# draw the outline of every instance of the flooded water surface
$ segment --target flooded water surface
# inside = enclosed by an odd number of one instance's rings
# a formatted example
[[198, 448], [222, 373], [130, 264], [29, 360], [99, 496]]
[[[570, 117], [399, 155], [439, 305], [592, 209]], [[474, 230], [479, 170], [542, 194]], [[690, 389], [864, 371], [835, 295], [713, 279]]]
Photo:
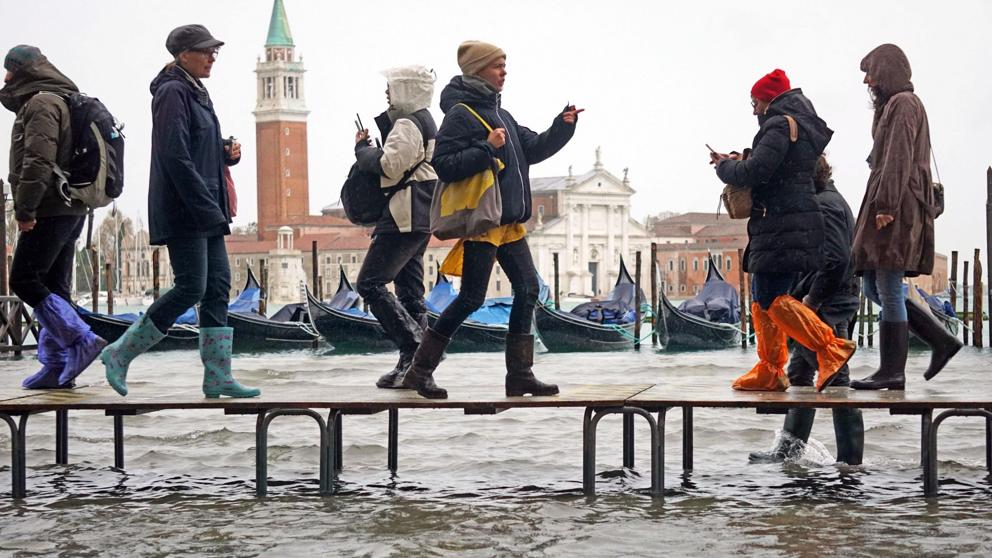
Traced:
[[[753, 410], [695, 409], [695, 470], [681, 472], [681, 418], [677, 410], [669, 413], [665, 499], [650, 497], [648, 429], [638, 421], [636, 468], [622, 468], [620, 417], [604, 418], [598, 432], [597, 497], [586, 499], [581, 490], [582, 409], [509, 410], [492, 416], [471, 416], [455, 410], [400, 410], [399, 472], [392, 477], [386, 467], [387, 414], [344, 417], [344, 467], [337, 496], [317, 495], [318, 433], [312, 419], [282, 416], [273, 422], [269, 435], [269, 497], [254, 497], [254, 416], [226, 416], [221, 411], [164, 411], [126, 418], [126, 471], [113, 470], [113, 420], [98, 411], [70, 413], [70, 466], [55, 466], [53, 414], [33, 416], [28, 423], [28, 499], [10, 500], [10, 432], [0, 431], [0, 553], [10, 555], [120, 556], [193, 554], [206, 556], [293, 555], [594, 555], [601, 556], [758, 554], [772, 556], [867, 555], [988, 555], [992, 550], [991, 486], [985, 460], [985, 420], [973, 418], [949, 419], [940, 429], [939, 466], [941, 497], [923, 498], [918, 416], [894, 416], [879, 410], [865, 410], [866, 448], [864, 467], [837, 466], [833, 461], [835, 445], [829, 412], [820, 411], [806, 453], [784, 464], [748, 464], [747, 452], [771, 447], [782, 415], [757, 415]], [[753, 349], [674, 354], [644, 350], [640, 353], [538, 355], [536, 369], [542, 379], [563, 383], [658, 383], [677, 376], [724, 378], [727, 383], [752, 365]], [[303, 393], [314, 386], [370, 385], [395, 363], [395, 355], [337, 355], [320, 350], [236, 357], [236, 375], [249, 386], [291, 386]], [[184, 351], [143, 355], [134, 363], [128, 382], [143, 389], [200, 385], [198, 354]], [[502, 354], [452, 354], [435, 374], [442, 387], [487, 386], [500, 393], [504, 371]], [[992, 393], [988, 380], [992, 354], [967, 347], [936, 380], [951, 389]], [[0, 361], [0, 385], [14, 385], [38, 363], [31, 359]], [[862, 349], [852, 360], [854, 377], [866, 376], [878, 362], [877, 349]], [[921, 387], [928, 353], [912, 352], [908, 388]], [[79, 379], [99, 384], [103, 369], [94, 366]]]

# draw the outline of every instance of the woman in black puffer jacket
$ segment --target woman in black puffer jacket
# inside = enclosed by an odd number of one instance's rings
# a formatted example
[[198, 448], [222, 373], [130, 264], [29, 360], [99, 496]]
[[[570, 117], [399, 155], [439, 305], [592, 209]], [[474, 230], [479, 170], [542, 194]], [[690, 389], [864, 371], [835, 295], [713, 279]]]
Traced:
[[718, 177], [727, 184], [752, 187], [752, 211], [748, 226], [749, 241], [742, 264], [751, 275], [752, 313], [758, 338], [759, 363], [750, 371], [736, 380], [733, 387], [742, 390], [785, 390], [789, 384], [784, 368], [788, 360], [787, 336], [817, 353], [818, 367], [817, 390], [826, 387], [854, 352], [854, 343], [835, 337], [832, 329], [821, 321], [812, 310], [787, 294], [799, 274], [820, 269], [823, 221], [815, 195], [814, 178], [816, 162], [833, 134], [800, 89], [790, 89], [789, 81], [783, 70], [775, 70], [758, 81], [751, 90], [752, 104], [761, 128], [753, 139], [751, 158], [741, 161], [719, 153], [712, 156]]
[[478, 41], [465, 41], [458, 48], [458, 62], [463, 74], [452, 79], [441, 94], [441, 108], [446, 114], [438, 133], [432, 162], [440, 180], [452, 182], [464, 179], [490, 168], [495, 157], [505, 165], [499, 173], [499, 189], [502, 200], [501, 225], [481, 235], [461, 240], [464, 250], [462, 285], [458, 296], [444, 311], [433, 326], [426, 330], [402, 383], [427, 398], [447, 398], [447, 392], [435, 384], [432, 376], [448, 343], [463, 321], [483, 304], [493, 264], [497, 259], [511, 282], [514, 295], [508, 328], [506, 356], [506, 396], [558, 394], [558, 386], [541, 382], [532, 373], [534, 340], [530, 328], [539, 290], [537, 275], [525, 237], [525, 223], [531, 215], [529, 167], [554, 155], [571, 139], [580, 110], [570, 106], [557, 116], [548, 130], [540, 135], [518, 124], [512, 116], [500, 106], [500, 96], [506, 76], [506, 55], [497, 46]]

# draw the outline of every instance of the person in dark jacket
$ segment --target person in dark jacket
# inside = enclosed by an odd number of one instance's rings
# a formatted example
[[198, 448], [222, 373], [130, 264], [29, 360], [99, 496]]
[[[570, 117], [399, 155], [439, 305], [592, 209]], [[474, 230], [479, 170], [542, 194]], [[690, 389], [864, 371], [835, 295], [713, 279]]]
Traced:
[[227, 326], [230, 273], [224, 238], [229, 233], [230, 213], [224, 178], [224, 166], [236, 164], [240, 158], [240, 144], [225, 145], [210, 97], [201, 80], [208, 78], [222, 42], [216, 39], [201, 25], [186, 25], [172, 30], [166, 41], [166, 47], [174, 59], [152, 80], [152, 153], [149, 192], [149, 223], [150, 243], [167, 246], [175, 279], [174, 287], [152, 304], [146, 313], [129, 328], [121, 338], [107, 347], [101, 355], [109, 384], [121, 395], [127, 395], [126, 374], [131, 361], [162, 339], [177, 317], [199, 302], [200, 355], [204, 366], [203, 393], [208, 397], [252, 397], [260, 394], [260, 390], [243, 386], [231, 376], [232, 328]]
[[854, 353], [855, 344], [840, 337], [810, 309], [788, 294], [799, 274], [820, 269], [823, 220], [815, 197], [814, 176], [816, 162], [833, 134], [800, 89], [792, 89], [784, 71], [777, 69], [757, 81], [751, 90], [752, 102], [760, 127], [753, 141], [751, 155], [746, 161], [715, 153], [710, 156], [719, 178], [726, 184], [750, 187], [752, 192], [752, 212], [748, 224], [748, 242], [742, 264], [751, 275], [752, 311], [757, 336], [758, 364], [734, 382], [733, 389], [783, 391], [789, 386], [784, 367], [788, 358], [787, 336], [817, 353], [818, 366], [817, 389], [822, 390], [831, 382]]
[[13, 292], [33, 309], [41, 327], [38, 339], [38, 359], [42, 364], [42, 369], [25, 379], [22, 384], [27, 389], [72, 388], [75, 378], [89, 366], [107, 343], [81, 320], [71, 302], [71, 281], [76, 241], [82, 229], [88, 209], [78, 200], [70, 200], [65, 190], [66, 176], [62, 170], [67, 164], [72, 152], [71, 118], [65, 97], [79, 91], [74, 83], [62, 73], [35, 46], [19, 45], [11, 48], [4, 60], [5, 76], [0, 102], [16, 115], [12, 132], [9, 180], [12, 188], [15, 216], [20, 233], [12, 263], [9, 284]]
[[932, 347], [931, 362], [923, 377], [928, 381], [939, 372], [964, 344], [944, 329], [927, 307], [906, 298], [903, 289], [903, 278], [932, 273], [934, 254], [934, 219], [937, 213], [930, 170], [930, 137], [926, 111], [920, 99], [915, 95], [910, 64], [902, 50], [894, 44], [883, 44], [870, 52], [860, 63], [875, 107], [872, 128], [873, 147], [868, 160], [871, 172], [857, 222], [854, 247], [855, 269], [864, 276], [865, 295], [882, 308], [880, 319], [880, 368], [864, 379], [851, 382], [854, 389], [904, 389], [909, 330]]
[[[360, 170], [381, 176], [380, 185], [389, 191], [389, 200], [373, 232], [373, 240], [359, 273], [357, 289], [384, 330], [400, 351], [399, 361], [393, 370], [379, 378], [376, 385], [381, 388], [400, 388], [400, 376], [409, 367], [427, 324], [427, 311], [425, 302], [423, 256], [430, 239], [430, 208], [437, 177], [430, 163], [435, 141], [436, 125], [429, 111], [434, 89], [435, 74], [423, 66], [407, 66], [385, 70], [389, 108], [375, 119], [384, 142], [382, 148], [372, 147], [367, 130], [357, 132], [355, 150]], [[396, 295], [390, 293], [385, 285], [394, 282]]]
[[[851, 249], [855, 220], [850, 207], [834, 185], [831, 167], [822, 154], [817, 161], [815, 183], [816, 197], [824, 220], [823, 264], [820, 269], [802, 275], [789, 294], [814, 311], [821, 320], [832, 328], [837, 338], [849, 338], [848, 325], [859, 309], [860, 297], [860, 284], [853, 271], [851, 260]], [[750, 453], [750, 461], [781, 461], [799, 454], [808, 440], [816, 412], [815, 408], [791, 408], [786, 415], [782, 433], [771, 451]], [[854, 408], [835, 408], [832, 413], [838, 454], [836, 461], [858, 466], [862, 462], [864, 442], [864, 428], [861, 410]], [[818, 365], [816, 353], [797, 343], [793, 346], [787, 372], [790, 384], [794, 386], [812, 386]], [[845, 363], [831, 383], [832, 387], [850, 385], [849, 368]]]
[[[491, 167], [494, 157], [505, 165], [498, 174], [502, 208], [501, 225], [479, 236], [461, 240], [452, 253], [459, 253], [463, 248], [462, 281], [459, 295], [443, 312], [433, 327], [426, 331], [401, 385], [429, 398], [446, 398], [448, 393], [434, 383], [433, 374], [450, 340], [465, 319], [483, 304], [494, 261], [498, 261], [511, 281], [513, 296], [506, 350], [506, 392], [508, 396], [557, 394], [558, 386], [540, 382], [532, 372], [534, 340], [531, 331], [534, 309], [539, 293], [538, 278], [525, 236], [524, 224], [530, 217], [532, 204], [528, 168], [554, 155], [572, 138], [580, 109], [570, 106], [557, 115], [548, 130], [539, 134], [519, 125], [510, 113], [501, 107], [501, 94], [506, 76], [506, 55], [498, 46], [479, 41], [466, 41], [458, 47], [458, 64], [463, 73], [454, 77], [442, 92], [440, 102], [445, 117], [440, 128], [432, 162], [440, 180], [452, 182], [468, 178]], [[493, 129], [490, 133], [480, 118]]]

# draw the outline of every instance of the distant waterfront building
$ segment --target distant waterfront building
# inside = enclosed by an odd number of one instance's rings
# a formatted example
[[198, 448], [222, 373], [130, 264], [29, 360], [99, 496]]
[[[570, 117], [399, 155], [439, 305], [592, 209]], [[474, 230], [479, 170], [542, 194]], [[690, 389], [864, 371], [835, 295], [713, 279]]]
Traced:
[[649, 258], [653, 235], [630, 215], [631, 197], [636, 191], [630, 186], [626, 168], [622, 180], [605, 169], [601, 160], [601, 151], [597, 148], [595, 164], [591, 170], [579, 176], [573, 175], [570, 167], [568, 176], [532, 178], [533, 209], [531, 219], [527, 224], [529, 231], [528, 240], [538, 272], [549, 285], [553, 284], [554, 274], [553, 259], [556, 252], [559, 256], [559, 277], [561, 294], [586, 297], [607, 295], [617, 280], [621, 256], [630, 272], [634, 274], [635, 256], [639, 250], [642, 254], [642, 279], [646, 285], [650, 278]]

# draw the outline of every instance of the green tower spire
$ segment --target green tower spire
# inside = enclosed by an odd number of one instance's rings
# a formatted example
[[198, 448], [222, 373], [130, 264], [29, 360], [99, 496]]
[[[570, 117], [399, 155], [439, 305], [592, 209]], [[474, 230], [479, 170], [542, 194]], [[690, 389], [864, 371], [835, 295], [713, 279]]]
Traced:
[[282, 0], [275, 0], [273, 6], [267, 38], [265, 46], [286, 46], [290, 47], [295, 46], [291, 34], [284, 6]]

